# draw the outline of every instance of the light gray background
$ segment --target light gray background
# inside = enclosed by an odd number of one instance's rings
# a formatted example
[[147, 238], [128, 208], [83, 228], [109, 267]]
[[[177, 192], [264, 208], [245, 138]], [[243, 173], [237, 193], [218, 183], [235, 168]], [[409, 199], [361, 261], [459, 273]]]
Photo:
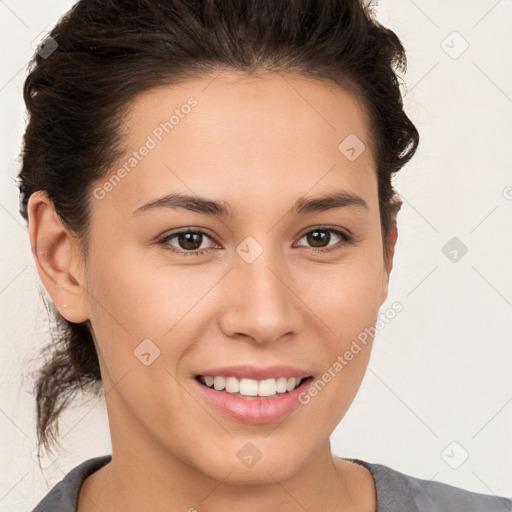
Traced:
[[[441, 481], [478, 492], [510, 496], [512, 475], [512, 371], [512, 169], [510, 153], [512, 142], [512, 1], [387, 0], [378, 5], [378, 19], [398, 33], [407, 50], [409, 68], [406, 77], [406, 110], [422, 134], [420, 147], [412, 162], [399, 173], [395, 184], [405, 203], [399, 216], [399, 236], [388, 301], [380, 311], [385, 311], [397, 300], [404, 308], [377, 336], [367, 374], [352, 407], [332, 436], [333, 451], [338, 455], [382, 463], [414, 476]], [[2, 171], [0, 185], [0, 222], [2, 237], [0, 288], [1, 356], [0, 389], [0, 512], [29, 511], [65, 473], [85, 459], [111, 452], [104, 400], [88, 399], [76, 403], [61, 421], [63, 451], [49, 456], [42, 470], [32, 458], [35, 447], [35, 405], [28, 373], [39, 365], [30, 359], [49, 340], [47, 314], [39, 295], [40, 281], [34, 264], [27, 231], [18, 210], [18, 193], [15, 180], [20, 165], [18, 157], [25, 120], [22, 87], [32, 50], [31, 42], [50, 28], [74, 1], [0, 0], [0, 159]], [[453, 263], [441, 249], [454, 236], [469, 248], [466, 254]]]

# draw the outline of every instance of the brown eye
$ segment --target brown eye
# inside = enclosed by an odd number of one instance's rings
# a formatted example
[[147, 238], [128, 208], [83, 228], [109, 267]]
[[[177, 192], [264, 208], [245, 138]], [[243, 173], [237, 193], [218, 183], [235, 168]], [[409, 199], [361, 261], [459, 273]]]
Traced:
[[[351, 237], [340, 230], [327, 228], [317, 228], [302, 235], [301, 239], [305, 239], [311, 248], [316, 248], [320, 250], [318, 252], [334, 250], [351, 241]], [[330, 246], [329, 245], [333, 238], [332, 233], [334, 234], [334, 238], [335, 244]]]
[[202, 240], [202, 234], [195, 232], [188, 232], [186, 233], [180, 233], [176, 235], [177, 240], [180, 247], [187, 250], [197, 250], [200, 248]]
[[[170, 234], [166, 236], [159, 241], [159, 244], [163, 245], [165, 249], [184, 255], [200, 255], [205, 253], [208, 247], [202, 247], [205, 238], [212, 240], [205, 232], [189, 230]], [[170, 241], [176, 238], [176, 243], [171, 244]]]
[[331, 238], [331, 236], [329, 232], [325, 230], [316, 230], [312, 231], [305, 235], [308, 243], [315, 247], [325, 247], [326, 242], [328, 244]]

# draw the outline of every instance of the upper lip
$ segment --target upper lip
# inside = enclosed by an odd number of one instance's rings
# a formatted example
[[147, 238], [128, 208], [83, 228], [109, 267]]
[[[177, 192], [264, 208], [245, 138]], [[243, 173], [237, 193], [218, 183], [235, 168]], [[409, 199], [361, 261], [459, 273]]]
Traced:
[[213, 376], [234, 377], [238, 379], [247, 378], [257, 380], [263, 380], [272, 378], [287, 377], [307, 378], [312, 374], [299, 368], [283, 365], [276, 365], [263, 368], [259, 368], [251, 365], [238, 365], [219, 368], [215, 368], [202, 371], [197, 375], [208, 376]]

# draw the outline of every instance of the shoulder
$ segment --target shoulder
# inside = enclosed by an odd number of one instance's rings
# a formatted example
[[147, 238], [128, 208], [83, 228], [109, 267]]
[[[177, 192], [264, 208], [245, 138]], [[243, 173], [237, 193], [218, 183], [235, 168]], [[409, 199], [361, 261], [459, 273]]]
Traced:
[[503, 512], [512, 511], [512, 500], [506, 497], [477, 493], [437, 481], [422, 479], [403, 473], [385, 465], [363, 461], [358, 459], [349, 459], [366, 467], [371, 473], [374, 478], [377, 488], [378, 512], [395, 512], [399, 510], [406, 512], [457, 512]]
[[77, 502], [80, 489], [87, 477], [111, 461], [111, 455], [105, 455], [86, 460], [68, 472], [63, 479], [53, 486], [50, 490], [37, 505], [32, 512], [76, 512]]

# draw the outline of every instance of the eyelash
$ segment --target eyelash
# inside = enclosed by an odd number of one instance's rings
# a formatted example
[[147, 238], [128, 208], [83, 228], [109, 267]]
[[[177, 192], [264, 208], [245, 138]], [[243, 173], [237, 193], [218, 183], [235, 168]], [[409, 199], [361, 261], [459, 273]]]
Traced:
[[[179, 235], [188, 233], [201, 234], [212, 240], [214, 239], [203, 231], [190, 229], [173, 233], [165, 236], [158, 241], [158, 244], [163, 246], [164, 249], [183, 256], [202, 256], [212, 249], [201, 249], [194, 251], [190, 251], [178, 250], [168, 243], [171, 239]], [[332, 247], [318, 249], [312, 248], [306, 248], [307, 252], [320, 253], [328, 253], [340, 249], [345, 245], [352, 243], [354, 239], [351, 235], [337, 229], [326, 226], [319, 226], [302, 234], [299, 238], [300, 239], [306, 235], [315, 231], [325, 231], [334, 233], [342, 238], [342, 240]]]

